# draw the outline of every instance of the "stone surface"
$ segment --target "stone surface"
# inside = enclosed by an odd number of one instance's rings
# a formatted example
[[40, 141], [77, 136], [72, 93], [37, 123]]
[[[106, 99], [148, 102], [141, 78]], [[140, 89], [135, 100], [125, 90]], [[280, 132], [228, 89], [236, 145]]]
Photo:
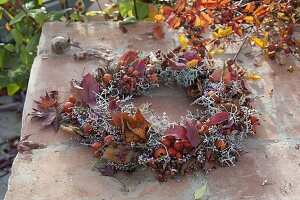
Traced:
[[[261, 67], [252, 67], [250, 61], [256, 56], [247, 51], [247, 56], [241, 54], [239, 58], [242, 67], [247, 67], [250, 72], [256, 73], [263, 76], [261, 80], [253, 81], [249, 80], [248, 87], [252, 89], [255, 107], [261, 111], [261, 125], [257, 131], [257, 135], [248, 137], [244, 143], [244, 150], [234, 167], [219, 167], [207, 175], [201, 172], [162, 183], [156, 181], [151, 173], [142, 168], [131, 174], [127, 173], [119, 173], [114, 177], [103, 177], [93, 165], [95, 161], [90, 150], [77, 145], [75, 141], [70, 141], [70, 136], [60, 132], [56, 133], [50, 128], [40, 131], [38, 122], [32, 122], [26, 117], [33, 106], [33, 99], [36, 99], [46, 91], [56, 89], [62, 93], [61, 100], [67, 99], [70, 79], [81, 77], [82, 73], [91, 72], [98, 64], [97, 60], [83, 61], [74, 61], [72, 51], [62, 56], [52, 55], [49, 50], [50, 39], [61, 34], [68, 34], [76, 41], [81, 42], [83, 49], [93, 49], [108, 48], [120, 53], [129, 47], [147, 51], [159, 48], [165, 50], [174, 47], [176, 35], [171, 32], [166, 35], [165, 39], [156, 41], [149, 36], [150, 23], [132, 25], [128, 27], [129, 33], [124, 35], [118, 28], [117, 24], [103, 22], [105, 23], [90, 23], [86, 26], [79, 24], [66, 25], [61, 23], [46, 24], [39, 49], [39, 55], [36, 59], [32, 69], [27, 97], [25, 104], [22, 131], [22, 135], [33, 134], [30, 139], [34, 141], [47, 144], [46, 148], [34, 151], [30, 154], [20, 154], [16, 157], [6, 196], [6, 200], [17, 199], [128, 199], [165, 199], [194, 199], [194, 192], [207, 181], [208, 187], [203, 199], [300, 199], [300, 150], [296, 149], [296, 143], [300, 143], [299, 130], [300, 118], [299, 105], [300, 101], [299, 88], [300, 65], [290, 56], [288, 66], [279, 66], [272, 62], [263, 61]], [[178, 121], [181, 115], [186, 115], [186, 108], [195, 109], [188, 104], [193, 100], [186, 97], [183, 91], [175, 94], [173, 89], [162, 87], [152, 91], [150, 95], [135, 99], [136, 104], [147, 102], [152, 102], [154, 111], [161, 115], [165, 111], [173, 121]], [[286, 68], [290, 65], [295, 65], [294, 73], [287, 73]], [[225, 56], [234, 57], [231, 53]], [[269, 94], [272, 88], [274, 94]]]

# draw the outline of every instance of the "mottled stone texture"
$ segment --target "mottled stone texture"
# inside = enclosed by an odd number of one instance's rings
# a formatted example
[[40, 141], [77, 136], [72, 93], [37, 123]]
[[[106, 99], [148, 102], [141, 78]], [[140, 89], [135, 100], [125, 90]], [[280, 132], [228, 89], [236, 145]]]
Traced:
[[[159, 48], [165, 50], [173, 48], [177, 37], [173, 32], [168, 31], [164, 39], [160, 40], [153, 39], [150, 34], [153, 24], [149, 23], [137, 24], [128, 26], [128, 33], [124, 34], [120, 31], [117, 24], [104, 22], [100, 23], [77, 24], [51, 23], [45, 24], [39, 48], [39, 53], [32, 68], [23, 118], [22, 135], [33, 134], [30, 139], [34, 141], [47, 144], [46, 148], [34, 151], [30, 154], [19, 154], [15, 160], [6, 199], [33, 199], [37, 200], [60, 199], [93, 199], [126, 200], [155, 199], [159, 200], [192, 199], [196, 189], [207, 182], [208, 186], [204, 199], [300, 199], [300, 150], [295, 149], [296, 143], [300, 143], [300, 92], [299, 88], [300, 80], [300, 65], [290, 55], [286, 66], [278, 66], [275, 62], [260, 60], [261, 67], [251, 67], [251, 62], [257, 53], [249, 51], [242, 53], [239, 57], [241, 66], [249, 68], [249, 71], [262, 75], [263, 79], [247, 82], [253, 93], [255, 107], [261, 111], [261, 125], [257, 131], [257, 135], [251, 136], [245, 140], [244, 149], [235, 167], [219, 167], [206, 176], [201, 172], [183, 177], [178, 180], [170, 180], [165, 183], [158, 183], [150, 172], [140, 168], [134, 173], [117, 173], [116, 178], [103, 176], [93, 167], [94, 161], [91, 150], [82, 147], [71, 141], [69, 135], [61, 132], [56, 133], [50, 128], [40, 130], [38, 122], [32, 122], [26, 117], [33, 106], [33, 99], [36, 99], [46, 91], [55, 90], [61, 91], [61, 100], [66, 100], [69, 94], [69, 79], [81, 77], [82, 73], [91, 72], [98, 64], [98, 60], [82, 61], [75, 61], [72, 56], [72, 51], [64, 55], [56, 56], [51, 54], [49, 45], [52, 38], [58, 35], [68, 35], [75, 41], [80, 42], [83, 49], [97, 49], [108, 48], [120, 53], [129, 48], [148, 51]], [[180, 88], [175, 94], [176, 87], [172, 89], [162, 87], [153, 91], [151, 96], [143, 97], [136, 102], [141, 103], [147, 100], [153, 103], [154, 110], [161, 115], [164, 111], [174, 120], [179, 120], [181, 115], [185, 114], [187, 109], [194, 110], [189, 105], [190, 100]], [[286, 72], [288, 65], [292, 65], [296, 68], [293, 73]], [[233, 58], [232, 51], [225, 55]], [[266, 179], [268, 184], [261, 185]], [[273, 89], [273, 94], [268, 94]]]

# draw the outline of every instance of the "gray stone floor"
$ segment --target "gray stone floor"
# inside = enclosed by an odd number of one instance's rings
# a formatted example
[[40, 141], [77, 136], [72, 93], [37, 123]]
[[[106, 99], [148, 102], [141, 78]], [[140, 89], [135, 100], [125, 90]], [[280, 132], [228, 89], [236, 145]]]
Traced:
[[[17, 111], [0, 111], [0, 145], [8, 139], [14, 138], [20, 135], [21, 123], [21, 114], [16, 112]], [[0, 178], [0, 200], [3, 199], [7, 190], [7, 185], [10, 174], [10, 173]], [[1, 96], [0, 99], [0, 105], [3, 104], [13, 103], [13, 98], [8, 96]], [[4, 148], [7, 148], [7, 145], [1, 145], [0, 148], [0, 155], [3, 155], [4, 151], [3, 153]], [[0, 170], [0, 176], [1, 176], [6, 173], [5, 172]]]

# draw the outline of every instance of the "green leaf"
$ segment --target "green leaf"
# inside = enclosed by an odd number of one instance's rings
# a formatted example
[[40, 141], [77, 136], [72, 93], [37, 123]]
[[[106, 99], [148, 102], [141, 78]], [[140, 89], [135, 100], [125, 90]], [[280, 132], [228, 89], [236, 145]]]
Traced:
[[205, 183], [205, 184], [197, 189], [194, 194], [194, 199], [197, 200], [198, 200], [203, 197], [206, 191], [207, 187], [207, 183]]
[[21, 45], [23, 40], [23, 36], [22, 35], [18, 29], [14, 28], [11, 33], [12, 33], [12, 35], [14, 39], [17, 44], [17, 45]]
[[42, 5], [43, 1], [44, 0], [36, 0], [36, 4], [40, 6]]
[[0, 7], [0, 21], [2, 19], [3, 11], [2, 12], [2, 7]]
[[4, 59], [6, 58], [6, 54], [7, 52], [3, 46], [0, 46], [0, 69], [4, 67], [5, 61]]
[[[148, 4], [140, 1], [136, 1], [136, 5], [137, 9], [138, 19], [142, 19], [146, 17], [147, 15], [148, 17], [149, 9]], [[136, 17], [135, 10], [136, 9], [133, 9], [133, 12]]]
[[113, 12], [114, 12], [118, 10], [118, 6], [115, 4], [111, 4], [110, 6], [106, 7], [103, 11], [104, 13], [111, 14]]
[[0, 88], [5, 87], [10, 83], [10, 80], [6, 74], [0, 74]]
[[70, 15], [71, 21], [79, 21], [79, 17], [78, 13], [74, 12]]
[[49, 13], [48, 14], [48, 20], [52, 21], [56, 21], [61, 19], [64, 15], [65, 13], [72, 10], [72, 8], [69, 8], [65, 9], [57, 11], [53, 11]]
[[11, 25], [15, 24], [23, 19], [26, 15], [26, 13], [22, 10], [10, 21], [10, 25]]
[[39, 24], [42, 25], [46, 20], [46, 11], [39, 9], [34, 9], [29, 11], [29, 15]]
[[125, 18], [128, 16], [128, 12], [133, 9], [133, 7], [134, 5], [132, 1], [123, 1], [119, 3], [119, 10], [122, 17]]
[[7, 44], [3, 47], [10, 52], [14, 52], [15, 49], [13, 44]]
[[30, 67], [22, 65], [21, 65], [16, 68], [16, 69], [9, 71], [8, 75], [7, 75], [10, 80], [15, 83], [22, 89], [26, 89], [29, 76], [30, 72]]
[[0, 0], [0, 4], [4, 4], [8, 2], [8, 0]]
[[137, 23], [137, 19], [133, 16], [131, 16], [126, 18], [121, 22], [119, 23], [123, 24], [130, 24]]
[[16, 83], [9, 83], [7, 86], [7, 91], [8, 95], [12, 95], [16, 93], [20, 88]]
[[27, 51], [30, 52], [36, 51], [36, 48], [39, 42], [41, 32], [40, 31], [36, 33], [35, 34], [30, 40], [26, 47]]
[[34, 57], [33, 53], [28, 51], [27, 48], [23, 45], [21, 46], [20, 47], [20, 51], [21, 63], [25, 65], [31, 65], [33, 62]]

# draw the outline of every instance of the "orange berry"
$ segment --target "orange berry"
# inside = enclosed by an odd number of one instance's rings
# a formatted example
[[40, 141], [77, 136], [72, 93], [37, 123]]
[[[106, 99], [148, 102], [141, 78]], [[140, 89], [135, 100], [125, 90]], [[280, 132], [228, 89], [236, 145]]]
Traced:
[[93, 130], [91, 124], [87, 123], [86, 122], [83, 126], [83, 129], [84, 133], [88, 134], [92, 132]]
[[133, 67], [129, 67], [128, 69], [128, 73], [131, 74], [133, 73], [134, 69]]
[[182, 153], [181, 153], [177, 151], [175, 157], [178, 159], [182, 158]]
[[74, 105], [76, 102], [76, 100], [74, 96], [72, 95], [70, 95], [69, 98], [69, 102], [73, 103]]
[[104, 139], [104, 143], [109, 143], [112, 139], [113, 141], [114, 136], [112, 135], [107, 135]]
[[171, 146], [171, 141], [169, 139], [165, 138], [164, 137], [161, 141], [161, 142], [164, 146], [169, 147]]
[[218, 149], [223, 150], [225, 149], [227, 145], [225, 141], [221, 139], [217, 139], [215, 142], [215, 145]]
[[163, 147], [159, 148], [154, 152], [154, 157], [157, 158], [162, 157], [160, 156], [165, 156], [166, 154], [166, 152], [165, 148], [161, 148]]
[[169, 148], [168, 151], [169, 155], [172, 156], [176, 156], [177, 151], [173, 148]]
[[177, 140], [176, 142], [175, 140], [174, 146], [173, 146], [175, 150], [179, 151], [183, 151], [182, 150], [184, 146], [184, 142], [182, 141]]
[[154, 75], [152, 75], [151, 78], [152, 83], [157, 83], [158, 81], [158, 76]]
[[186, 141], [183, 142], [184, 149], [187, 149], [185, 150], [190, 151], [192, 148], [192, 146], [190, 142]]
[[91, 147], [93, 149], [91, 150], [98, 151], [103, 145], [103, 144], [97, 141], [93, 143]]
[[66, 102], [63, 106], [63, 108], [64, 112], [68, 113], [72, 112], [72, 108], [74, 107], [74, 103], [70, 102]]
[[137, 76], [141, 73], [139, 71], [135, 70], [132, 72], [133, 76]]
[[106, 74], [103, 75], [102, 79], [104, 83], [104, 84], [108, 85], [109, 83], [112, 79], [113, 78], [111, 74], [106, 73]]

